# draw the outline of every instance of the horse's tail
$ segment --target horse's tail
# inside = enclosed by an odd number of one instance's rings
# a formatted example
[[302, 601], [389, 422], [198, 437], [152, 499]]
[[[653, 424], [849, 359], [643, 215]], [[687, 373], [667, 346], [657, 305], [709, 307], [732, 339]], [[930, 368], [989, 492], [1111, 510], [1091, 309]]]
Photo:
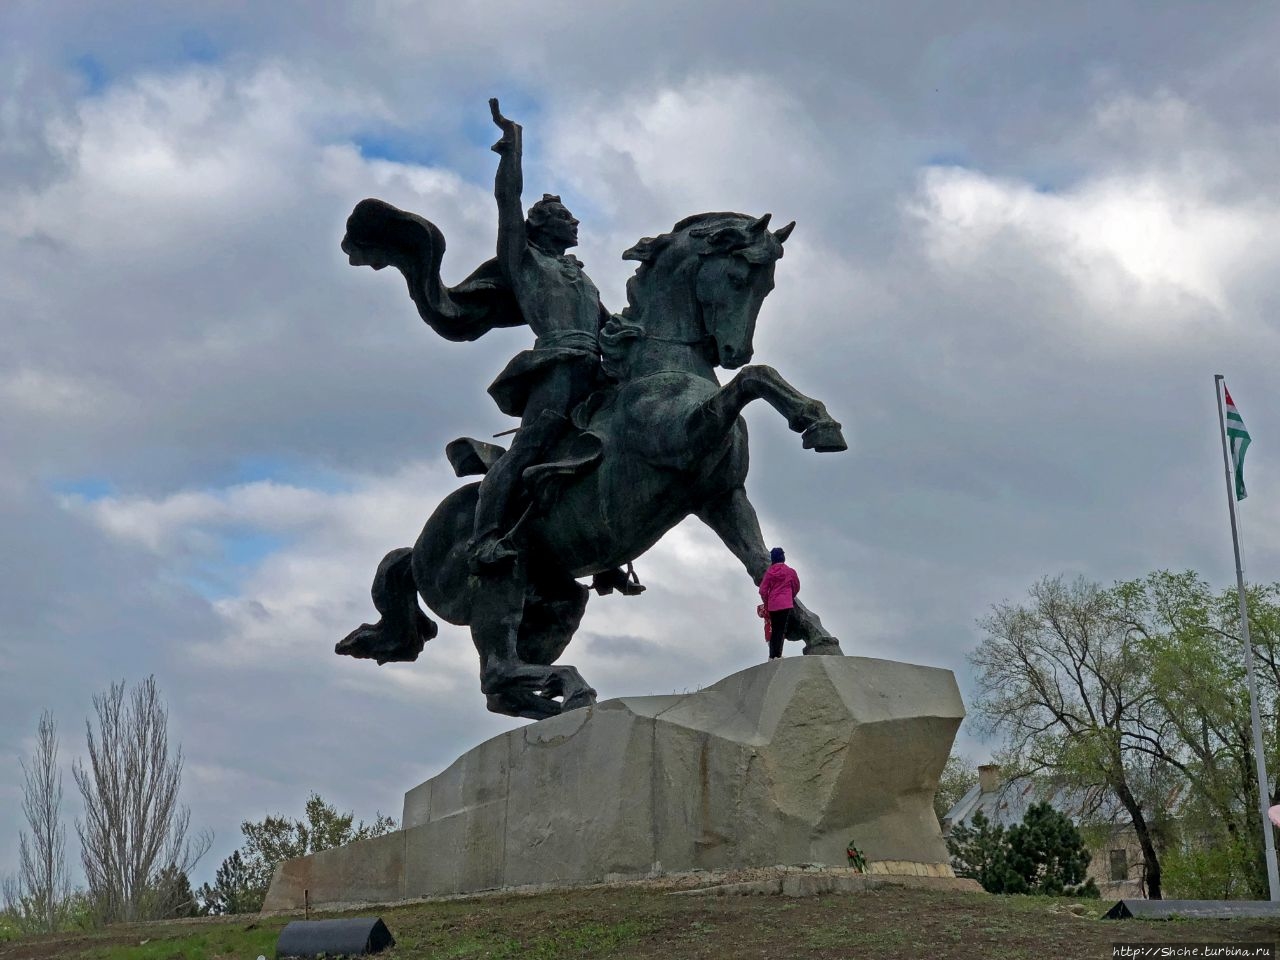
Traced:
[[371, 591], [374, 605], [382, 616], [376, 624], [363, 624], [335, 645], [335, 653], [359, 658], [374, 659], [379, 665], [394, 661], [415, 661], [426, 643], [437, 635], [438, 625], [423, 613], [417, 603], [417, 589], [412, 575], [412, 548], [399, 548], [388, 553], [378, 566]]

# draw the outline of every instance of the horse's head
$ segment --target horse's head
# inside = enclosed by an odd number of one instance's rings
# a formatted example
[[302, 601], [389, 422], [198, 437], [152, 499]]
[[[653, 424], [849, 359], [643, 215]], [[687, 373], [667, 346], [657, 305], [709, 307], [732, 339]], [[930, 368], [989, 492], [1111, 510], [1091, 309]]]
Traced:
[[646, 273], [645, 265], [657, 267], [660, 259], [667, 268], [664, 282], [650, 276], [650, 282], [688, 283], [696, 310], [695, 326], [687, 332], [693, 340], [706, 342], [712, 364], [733, 369], [748, 363], [753, 354], [753, 337], [758, 314], [765, 297], [773, 289], [775, 262], [783, 256], [783, 243], [793, 230], [794, 222], [772, 233], [768, 228], [770, 214], [757, 218], [735, 213], [709, 213], [689, 217], [676, 224], [672, 232], [657, 238], [646, 238], [625, 253], [624, 258], [642, 261], [641, 275]]
[[732, 369], [744, 365], [752, 358], [754, 331], [759, 311], [764, 299], [774, 286], [775, 262], [783, 256], [783, 242], [794, 227], [794, 222], [772, 234], [768, 229], [769, 213], [757, 219], [735, 214], [713, 220], [690, 231], [690, 236], [704, 244], [701, 267], [697, 274], [695, 293], [702, 314], [704, 329], [715, 345], [717, 365]]

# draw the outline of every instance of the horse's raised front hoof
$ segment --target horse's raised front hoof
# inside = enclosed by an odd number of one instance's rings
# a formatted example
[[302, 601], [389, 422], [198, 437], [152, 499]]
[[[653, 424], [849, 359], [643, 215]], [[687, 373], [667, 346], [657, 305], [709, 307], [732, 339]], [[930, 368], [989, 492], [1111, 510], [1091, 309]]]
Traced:
[[802, 651], [802, 655], [811, 656], [817, 655], [838, 656], [844, 655], [837, 638], [833, 637], [821, 637], [810, 643], [806, 643]]
[[812, 449], [818, 452], [839, 452], [847, 450], [847, 444], [842, 433], [841, 424], [831, 419], [827, 418], [816, 421], [802, 433], [802, 445], [804, 449]]

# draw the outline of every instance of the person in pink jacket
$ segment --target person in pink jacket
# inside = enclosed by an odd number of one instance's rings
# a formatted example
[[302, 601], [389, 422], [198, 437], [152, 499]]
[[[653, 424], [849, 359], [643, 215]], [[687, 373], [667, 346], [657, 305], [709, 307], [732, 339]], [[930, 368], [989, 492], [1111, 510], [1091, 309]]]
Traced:
[[797, 572], [785, 563], [785, 554], [782, 548], [776, 547], [770, 551], [771, 564], [759, 584], [759, 592], [770, 620], [769, 659], [781, 658], [785, 634], [794, 604], [794, 600], [800, 588]]

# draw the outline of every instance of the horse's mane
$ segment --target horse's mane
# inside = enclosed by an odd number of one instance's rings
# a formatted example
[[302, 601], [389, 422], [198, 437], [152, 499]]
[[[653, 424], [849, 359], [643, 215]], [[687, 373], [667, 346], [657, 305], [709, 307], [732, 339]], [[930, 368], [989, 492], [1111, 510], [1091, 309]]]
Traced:
[[[677, 222], [671, 231], [655, 237], [645, 237], [623, 253], [623, 259], [640, 261], [635, 277], [642, 277], [664, 251], [686, 236], [700, 243], [695, 243], [692, 252], [699, 256], [717, 253], [734, 253], [754, 263], [761, 263], [779, 259], [783, 254], [783, 244], [762, 227], [768, 223], [768, 214], [763, 219], [732, 212], [712, 212], [692, 215]], [[750, 229], [760, 224], [760, 229]]]
[[600, 344], [605, 371], [611, 376], [618, 376], [624, 366], [627, 353], [633, 341], [644, 336], [645, 327], [635, 319], [654, 279], [655, 267], [663, 253], [678, 245], [686, 247], [684, 258], [674, 266], [667, 264], [663, 272], [668, 278], [685, 263], [708, 255], [731, 253], [755, 264], [774, 262], [783, 255], [783, 243], [767, 230], [768, 216], [761, 218], [734, 212], [708, 212], [686, 217], [676, 223], [671, 231], [655, 237], [645, 237], [623, 253], [623, 259], [638, 261], [639, 265], [626, 286], [628, 304], [620, 314], [611, 318], [600, 332]]

